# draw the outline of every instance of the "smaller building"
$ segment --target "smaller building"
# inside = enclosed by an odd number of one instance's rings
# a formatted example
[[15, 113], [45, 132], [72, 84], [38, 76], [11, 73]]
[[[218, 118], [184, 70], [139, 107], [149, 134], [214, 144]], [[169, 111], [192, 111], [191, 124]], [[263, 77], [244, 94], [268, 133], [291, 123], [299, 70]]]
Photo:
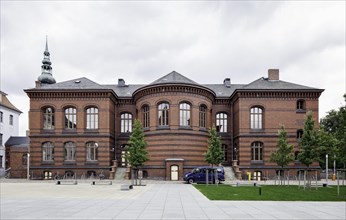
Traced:
[[14, 136], [16, 137], [11, 136], [5, 144], [6, 152], [6, 166], [10, 173], [9, 177], [12, 178], [27, 178], [27, 166], [28, 160], [29, 144], [30, 140], [29, 137], [24, 137]]
[[4, 176], [6, 168], [5, 157], [6, 159], [5, 152], [5, 148], [4, 143], [8, 140], [10, 136], [18, 136], [19, 134], [19, 117], [22, 112], [12, 104], [8, 98], [6, 93], [0, 91], [0, 177]]

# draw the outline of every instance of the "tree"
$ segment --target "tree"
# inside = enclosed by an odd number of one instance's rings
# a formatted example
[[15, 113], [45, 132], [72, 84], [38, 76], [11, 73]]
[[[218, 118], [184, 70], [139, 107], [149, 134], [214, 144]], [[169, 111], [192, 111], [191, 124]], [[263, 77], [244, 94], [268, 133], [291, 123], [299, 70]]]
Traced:
[[208, 149], [205, 155], [205, 160], [214, 167], [213, 166], [214, 164], [217, 165], [224, 161], [224, 151], [222, 148], [220, 137], [217, 136], [217, 134], [215, 126], [213, 126], [210, 130], [210, 137], [208, 141]]
[[[280, 129], [278, 132], [277, 150], [272, 152], [270, 156], [270, 161], [272, 162], [276, 162], [282, 169], [291, 162], [294, 161], [293, 146], [294, 145], [288, 144], [287, 139], [287, 133], [283, 124], [282, 124]], [[281, 171], [279, 171], [279, 175], [281, 179]]]
[[318, 133], [315, 127], [314, 121], [312, 118], [312, 111], [309, 111], [306, 115], [305, 117], [303, 134], [300, 140], [300, 153], [298, 154], [298, 158], [301, 163], [307, 166], [307, 169], [314, 162], [318, 160], [319, 156], [319, 140]]
[[148, 153], [146, 149], [147, 144], [145, 140], [144, 139], [144, 132], [141, 124], [139, 120], [137, 119], [136, 118], [134, 125], [133, 131], [130, 137], [126, 148], [128, 152], [126, 155], [126, 157], [131, 165], [132, 168], [136, 169], [141, 168], [148, 159]]
[[[346, 104], [345, 104], [339, 108], [339, 110], [333, 110], [329, 111], [325, 117], [320, 120], [321, 128], [324, 132], [321, 136], [321, 141], [324, 146], [323, 152], [321, 153], [320, 157], [324, 157], [326, 153], [331, 154], [331, 156], [336, 155], [337, 167], [346, 167]], [[346, 103], [346, 94], [344, 94], [345, 103]]]
[[205, 155], [205, 160], [209, 163], [213, 165], [217, 165], [224, 161], [224, 151], [223, 151], [221, 142], [220, 137], [217, 136], [216, 128], [213, 126], [210, 130], [210, 137], [208, 141], [208, 149], [206, 154]]

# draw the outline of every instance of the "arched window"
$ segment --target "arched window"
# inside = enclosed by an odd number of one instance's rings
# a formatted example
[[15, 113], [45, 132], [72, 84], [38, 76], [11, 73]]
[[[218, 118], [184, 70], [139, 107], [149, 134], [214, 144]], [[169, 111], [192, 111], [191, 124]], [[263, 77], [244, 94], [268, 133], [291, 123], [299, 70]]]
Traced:
[[206, 128], [206, 119], [207, 107], [204, 105], [200, 105], [199, 110], [199, 127], [204, 128]]
[[158, 105], [158, 126], [168, 126], [169, 124], [169, 104], [165, 102]]
[[87, 108], [86, 111], [86, 129], [98, 129], [98, 108], [94, 107], [90, 107], [92, 108]]
[[132, 132], [132, 114], [130, 113], [122, 113], [121, 116], [121, 131], [122, 133], [127, 132]]
[[216, 115], [216, 128], [217, 132], [227, 132], [227, 114], [225, 113], [219, 113], [217, 114]]
[[43, 142], [42, 149], [42, 160], [45, 161], [53, 161], [54, 159], [54, 148], [53, 143], [49, 142], [45, 142], [44, 144]]
[[191, 125], [190, 113], [191, 105], [189, 103], [183, 102], [185, 103], [180, 103], [179, 108], [179, 125], [182, 126], [189, 126]]
[[252, 143], [251, 152], [251, 160], [254, 161], [263, 161], [263, 144], [260, 142], [254, 142]]
[[70, 107], [65, 109], [65, 128], [68, 129], [76, 129], [76, 122], [77, 118], [76, 120], [77, 113], [76, 108]]
[[54, 109], [50, 107], [48, 107], [43, 109], [43, 129], [54, 129], [55, 123], [54, 113]]
[[75, 161], [76, 159], [76, 147], [75, 143], [71, 142], [66, 142], [64, 147], [65, 151], [64, 155], [65, 157], [65, 161]]
[[250, 117], [251, 129], [262, 129], [263, 127], [263, 112], [262, 108], [258, 107], [252, 107], [250, 111]]
[[305, 109], [305, 100], [298, 100], [297, 103], [297, 111], [304, 111]]
[[86, 157], [87, 161], [96, 161], [98, 158], [98, 144], [94, 142], [88, 142], [86, 145]]
[[149, 128], [150, 124], [150, 117], [149, 106], [147, 105], [145, 105], [141, 108], [143, 120], [143, 128]]

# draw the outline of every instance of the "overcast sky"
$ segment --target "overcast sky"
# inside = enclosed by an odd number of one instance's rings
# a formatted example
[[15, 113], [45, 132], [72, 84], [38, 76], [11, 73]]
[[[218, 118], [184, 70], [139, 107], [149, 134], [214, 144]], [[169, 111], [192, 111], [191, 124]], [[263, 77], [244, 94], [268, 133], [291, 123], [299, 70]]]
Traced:
[[29, 99], [23, 90], [34, 87], [35, 81], [40, 74], [46, 35], [47, 35], [53, 70], [53, 75], [57, 82], [86, 77], [100, 84], [116, 84], [119, 78], [124, 78], [127, 84], [147, 84], [174, 70], [201, 84], [222, 83], [225, 78], [230, 78], [233, 84], [247, 84], [261, 77], [266, 77], [268, 68], [280, 68], [280, 79], [285, 81], [317, 88], [325, 89], [319, 100], [320, 108], [319, 116], [324, 117], [327, 111], [338, 108], [344, 104], [342, 96], [346, 92], [345, 61], [345, 1], [281, 1], [277, 2], [259, 1], [165, 1], [72, 1], [1, 1], [1, 68], [0, 89], [8, 94], [10, 101], [24, 113], [20, 117], [20, 135], [25, 135], [28, 125]]

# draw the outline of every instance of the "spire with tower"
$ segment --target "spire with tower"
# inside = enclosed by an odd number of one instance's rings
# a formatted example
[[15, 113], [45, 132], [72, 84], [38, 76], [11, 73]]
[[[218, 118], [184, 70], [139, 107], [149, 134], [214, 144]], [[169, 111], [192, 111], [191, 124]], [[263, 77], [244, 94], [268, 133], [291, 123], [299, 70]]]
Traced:
[[38, 80], [39, 81], [42, 83], [48, 84], [52, 84], [57, 83], [52, 75], [52, 70], [50, 58], [50, 54], [48, 50], [48, 40], [46, 35], [46, 43], [45, 50], [43, 54], [44, 54], [44, 58], [42, 61], [41, 71], [42, 70], [40, 77], [39, 75]]

